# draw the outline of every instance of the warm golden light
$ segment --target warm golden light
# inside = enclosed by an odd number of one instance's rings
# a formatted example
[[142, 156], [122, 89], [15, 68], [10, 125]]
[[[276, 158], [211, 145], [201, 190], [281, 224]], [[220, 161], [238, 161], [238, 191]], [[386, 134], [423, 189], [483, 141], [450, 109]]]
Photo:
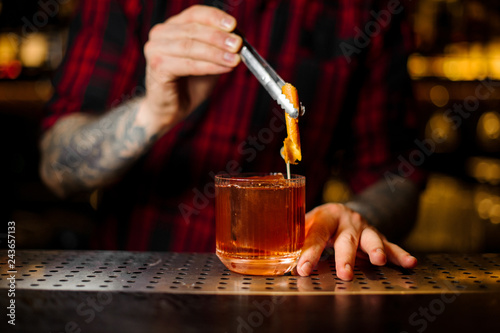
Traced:
[[482, 182], [485, 180], [486, 180], [489, 168], [489, 163], [482, 161], [478, 163], [477, 164], [475, 170], [475, 174], [480, 181]]
[[477, 137], [478, 141], [483, 148], [489, 151], [500, 151], [500, 114], [495, 111], [490, 111], [484, 113], [480, 118], [477, 125]]
[[494, 79], [500, 79], [500, 39], [494, 39], [486, 43], [480, 42], [466, 43], [468, 42], [453, 43], [446, 45], [443, 53], [430, 56], [426, 56], [416, 53], [410, 56], [408, 60], [408, 71], [413, 78], [431, 77], [446, 78], [452, 81], [464, 81], [483, 80], [488, 77]]
[[487, 136], [492, 139], [497, 139], [500, 135], [500, 119], [499, 115], [495, 112], [489, 112], [484, 115], [484, 118], [485, 116], [483, 127], [484, 125], [484, 130]]
[[456, 81], [460, 79], [461, 78], [460, 71], [460, 64], [458, 60], [454, 58], [448, 57], [446, 57], [443, 63], [443, 72], [446, 77], [447, 78], [452, 81]]
[[430, 173], [426, 189], [421, 193], [418, 220], [413, 231], [405, 242], [406, 247], [414, 249], [437, 252], [447, 250], [475, 251], [482, 245], [485, 225], [484, 220], [479, 218], [477, 213], [476, 196], [478, 199], [477, 204], [484, 198], [476, 195], [480, 188], [472, 192], [468, 186], [456, 178], [435, 173]]
[[481, 189], [479, 189], [475, 191], [474, 196], [474, 205], [478, 208], [483, 199], [490, 197], [489, 196], [488, 192], [485, 191]]
[[489, 43], [487, 47], [486, 55], [488, 60], [487, 64], [489, 68], [489, 76], [494, 79], [500, 79], [500, 42], [495, 40]]
[[472, 157], [468, 159], [467, 164], [467, 171], [469, 175], [477, 180], [482, 183], [489, 183], [493, 185], [500, 184], [500, 160], [489, 158]]
[[0, 65], [6, 65], [10, 63], [16, 59], [18, 50], [18, 39], [16, 34], [10, 33], [0, 34]]
[[500, 184], [500, 163], [496, 162], [498, 163], [492, 163], [489, 170], [490, 178], [489, 180], [491, 184], [496, 185]]
[[486, 78], [488, 74], [488, 68], [485, 53], [485, 48], [483, 44], [477, 42], [470, 45], [468, 57], [469, 57], [469, 71], [470, 69], [469, 77], [471, 81], [477, 79], [482, 80]]
[[413, 54], [409, 56], [407, 67], [408, 65], [408, 70], [411, 76], [414, 77], [423, 77], [428, 75], [428, 60], [424, 57], [419, 54]]
[[476, 210], [479, 217], [484, 220], [489, 220], [493, 224], [500, 224], [500, 197], [496, 191], [492, 191], [490, 187], [485, 187], [483, 185], [477, 189], [474, 196], [474, 201]]
[[444, 57], [437, 56], [430, 59], [430, 60], [432, 64], [431, 68], [432, 70], [430, 76], [441, 77], [445, 77], [444, 70], [444, 61], [445, 61]]
[[488, 219], [490, 211], [493, 206], [493, 203], [491, 199], [490, 198], [486, 198], [482, 200], [481, 200], [478, 206], [477, 207], [478, 215], [483, 219]]
[[430, 91], [430, 98], [433, 103], [437, 106], [440, 107], [444, 107], [449, 101], [449, 95], [448, 91], [444, 86], [440, 85], [435, 85], [437, 86], [432, 87]]
[[457, 146], [459, 142], [458, 132], [453, 128], [453, 123], [442, 111], [436, 111], [430, 118], [426, 125], [425, 132], [425, 137], [430, 140], [434, 141], [436, 144], [436, 152], [446, 152], [453, 151]]
[[38, 33], [34, 33], [29, 35], [24, 38], [21, 44], [20, 53], [20, 58], [24, 66], [29, 67], [39, 67], [43, 65], [47, 58], [48, 54], [48, 48], [49, 48], [47, 39], [45, 35]]
[[351, 193], [348, 184], [347, 184], [339, 179], [332, 178], [326, 182], [323, 191], [323, 202], [344, 202], [350, 199]]
[[499, 224], [500, 222], [500, 204], [496, 204], [490, 209], [489, 216], [491, 223], [495, 224]]

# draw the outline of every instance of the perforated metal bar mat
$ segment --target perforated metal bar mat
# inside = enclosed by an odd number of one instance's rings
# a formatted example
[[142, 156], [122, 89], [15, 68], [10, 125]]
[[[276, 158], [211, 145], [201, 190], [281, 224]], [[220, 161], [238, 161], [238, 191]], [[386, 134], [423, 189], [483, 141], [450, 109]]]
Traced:
[[[218, 294], [289, 294], [384, 293], [392, 294], [478, 292], [500, 292], [500, 254], [464, 255], [430, 255], [419, 258], [419, 266], [412, 271], [390, 266], [378, 267], [367, 264], [358, 264], [355, 268], [353, 280], [348, 282], [342, 281], [336, 276], [334, 259], [323, 260], [309, 277], [287, 276], [277, 276], [273, 277], [240, 275], [227, 270], [214, 254], [90, 251], [17, 251], [15, 259], [16, 289], [147, 292]], [[0, 288], [8, 290], [10, 270], [7, 254], [4, 250], [0, 257]]]

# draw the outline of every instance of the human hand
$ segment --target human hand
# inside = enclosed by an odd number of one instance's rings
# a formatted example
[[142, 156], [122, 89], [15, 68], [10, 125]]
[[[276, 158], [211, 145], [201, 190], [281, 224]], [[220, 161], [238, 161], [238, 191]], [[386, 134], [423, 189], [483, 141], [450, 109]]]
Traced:
[[163, 126], [175, 124], [186, 116], [209, 95], [219, 74], [228, 72], [238, 65], [240, 58], [237, 53], [242, 46], [242, 38], [232, 32], [237, 23], [235, 18], [217, 8], [199, 5], [195, 5], [170, 18], [163, 23], [154, 26], [149, 33], [149, 39], [144, 48], [146, 60], [146, 94], [141, 107], [146, 109], [150, 117]]
[[388, 241], [385, 237], [366, 221], [360, 214], [341, 204], [328, 203], [317, 207], [306, 214], [306, 239], [297, 266], [297, 273], [302, 276], [308, 276], [318, 262], [325, 246], [332, 245], [334, 249], [337, 275], [341, 280], [353, 280], [353, 270], [356, 256], [368, 258], [372, 264], [380, 266], [385, 265], [387, 261], [405, 268], [412, 268], [416, 266], [417, 259], [397, 245]]

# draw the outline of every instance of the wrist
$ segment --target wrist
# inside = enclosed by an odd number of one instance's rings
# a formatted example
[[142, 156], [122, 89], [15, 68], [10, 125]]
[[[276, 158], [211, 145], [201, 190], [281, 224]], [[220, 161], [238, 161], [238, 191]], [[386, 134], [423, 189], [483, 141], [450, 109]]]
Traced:
[[174, 126], [177, 122], [175, 119], [175, 114], [174, 110], [169, 110], [170, 107], [166, 105], [162, 110], [159, 110], [158, 107], [153, 107], [146, 97], [143, 97], [136, 100], [137, 106], [138, 104], [137, 122], [148, 130], [149, 133], [158, 135], [162, 135]]
[[376, 215], [372, 206], [364, 202], [358, 201], [349, 201], [345, 203], [344, 204], [344, 205], [353, 211], [361, 215], [369, 224], [373, 225], [377, 223]]

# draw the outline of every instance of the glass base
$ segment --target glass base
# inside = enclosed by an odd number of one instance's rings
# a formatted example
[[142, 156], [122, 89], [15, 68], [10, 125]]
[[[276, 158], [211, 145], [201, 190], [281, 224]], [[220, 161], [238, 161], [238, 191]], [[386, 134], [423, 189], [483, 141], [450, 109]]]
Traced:
[[300, 251], [287, 255], [276, 258], [245, 258], [233, 256], [230, 256], [217, 250], [216, 253], [219, 258], [228, 269], [234, 272], [247, 275], [266, 275], [268, 276], [283, 275], [291, 271], [296, 265], [300, 255]]

